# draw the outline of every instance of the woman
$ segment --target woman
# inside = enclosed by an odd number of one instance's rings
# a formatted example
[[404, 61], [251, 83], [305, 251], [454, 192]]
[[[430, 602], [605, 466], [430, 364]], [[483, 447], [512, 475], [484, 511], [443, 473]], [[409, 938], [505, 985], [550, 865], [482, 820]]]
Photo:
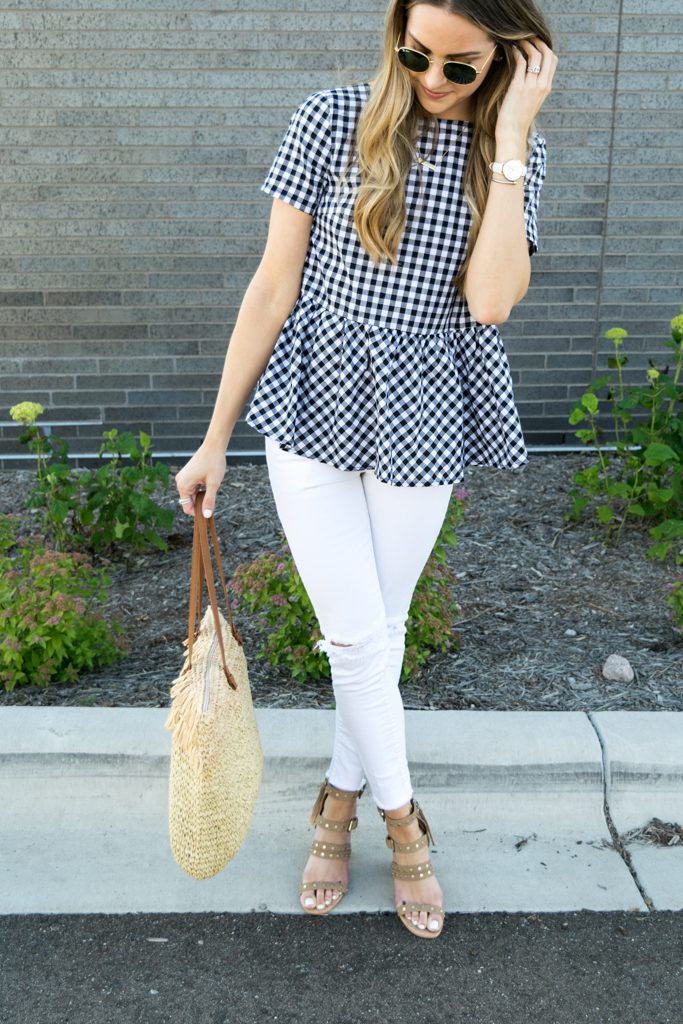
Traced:
[[535, 117], [549, 93], [557, 61], [546, 23], [532, 2], [515, 0], [391, 0], [386, 16], [383, 62], [372, 82], [315, 91], [296, 109], [261, 190], [273, 197], [268, 237], [261, 263], [247, 288], [231, 339], [213, 415], [202, 446], [175, 477], [184, 512], [194, 515], [194, 493], [205, 489], [204, 509], [210, 516], [224, 472], [226, 446], [252, 388], [257, 385], [245, 421], [264, 435], [267, 467], [278, 514], [300, 575], [315, 610], [323, 637], [316, 645], [329, 657], [336, 706], [333, 756], [310, 817], [317, 829], [300, 885], [301, 906], [309, 913], [326, 913], [348, 892], [349, 832], [356, 827], [355, 803], [368, 783], [389, 836], [397, 912], [403, 924], [420, 937], [437, 937], [443, 926], [442, 892], [424, 848], [434, 839], [411, 786], [399, 683], [411, 595], [442, 527], [454, 484], [462, 480], [464, 464], [517, 468], [528, 461], [499, 328], [529, 287], [531, 254], [537, 250], [537, 204], [545, 174], [546, 140], [533, 130]]

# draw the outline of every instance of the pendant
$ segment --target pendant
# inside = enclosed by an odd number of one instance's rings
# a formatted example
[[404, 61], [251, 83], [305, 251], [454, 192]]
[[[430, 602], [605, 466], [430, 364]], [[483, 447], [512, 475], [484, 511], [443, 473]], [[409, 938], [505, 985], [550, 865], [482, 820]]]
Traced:
[[431, 164], [424, 159], [418, 155], [416, 158], [418, 162], [424, 166], [434, 170], [435, 170], [437, 165]]

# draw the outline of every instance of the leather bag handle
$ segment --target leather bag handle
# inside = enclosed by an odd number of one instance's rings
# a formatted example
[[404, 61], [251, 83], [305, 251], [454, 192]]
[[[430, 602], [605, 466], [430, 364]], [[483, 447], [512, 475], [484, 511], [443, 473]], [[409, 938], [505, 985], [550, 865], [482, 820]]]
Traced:
[[[213, 515], [209, 520], [212, 541], [218, 570], [225, 598], [227, 611], [232, 633], [238, 643], [243, 647], [243, 639], [233, 619], [229, 596], [221, 558], [218, 538]], [[203, 581], [205, 577], [203, 558], [196, 558], [196, 566], [200, 572], [194, 587], [191, 581], [190, 605], [196, 607], [196, 631], [191, 626], [188, 632], [188, 636], [192, 633], [196, 637], [201, 619], [203, 587]], [[193, 572], [195, 568], [195, 546], [193, 537], [193, 557], [192, 562]], [[206, 529], [206, 520], [202, 517], [202, 526]], [[199, 497], [199, 509], [203, 499]], [[197, 547], [201, 553], [201, 542]]]
[[188, 669], [191, 665], [193, 645], [200, 628], [203, 584], [206, 580], [213, 615], [216, 633], [221, 652], [222, 664], [226, 679], [233, 689], [237, 688], [236, 680], [227, 667], [217, 601], [209, 543], [210, 531], [217, 566], [226, 601], [226, 607], [233, 637], [243, 647], [243, 640], [234, 622], [222, 563], [214, 519], [210, 518], [210, 528], [202, 512], [203, 492], [199, 491], [195, 496], [195, 508], [190, 589], [188, 629], [188, 637], [185, 642], [188, 647]]

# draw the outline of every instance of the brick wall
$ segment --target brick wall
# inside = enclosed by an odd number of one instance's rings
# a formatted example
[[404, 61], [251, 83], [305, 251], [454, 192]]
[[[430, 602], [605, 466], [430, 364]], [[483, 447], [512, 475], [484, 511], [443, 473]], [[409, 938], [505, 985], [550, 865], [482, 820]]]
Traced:
[[[62, 428], [74, 451], [95, 451], [104, 428], [147, 430], [157, 452], [193, 453], [210, 418], [227, 344], [239, 304], [263, 249], [271, 200], [258, 190], [292, 111], [313, 90], [369, 78], [374, 71], [386, 6], [384, 0], [347, 0], [342, 9], [333, 0], [233, 0], [214, 10], [191, 0], [179, 0], [149, 8], [115, 0], [106, 9], [84, 0], [77, 7], [55, 0], [47, 7], [5, 3], [0, 9], [2, 48], [0, 275], [0, 420], [7, 420], [9, 405], [27, 398], [43, 402], [51, 419], [102, 420], [103, 426]], [[683, 192], [683, 0], [550, 0], [543, 4], [561, 63], [538, 123], [548, 142], [548, 172], [541, 199], [539, 252], [533, 257], [531, 289], [502, 329], [528, 444], [576, 443], [566, 418], [572, 405], [612, 351], [603, 331], [617, 324], [629, 330], [627, 382], [641, 379], [651, 354], [664, 363], [662, 342], [683, 299], [681, 196]], [[239, 422], [228, 449], [235, 457], [262, 452], [262, 436]], [[17, 465], [6, 456], [20, 451], [16, 430], [1, 428], [0, 466]]]

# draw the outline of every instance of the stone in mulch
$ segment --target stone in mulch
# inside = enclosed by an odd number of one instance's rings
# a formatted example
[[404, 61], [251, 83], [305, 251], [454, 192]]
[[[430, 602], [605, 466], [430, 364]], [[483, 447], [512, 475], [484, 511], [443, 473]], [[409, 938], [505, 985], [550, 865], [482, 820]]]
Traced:
[[[683, 635], [675, 628], [665, 603], [666, 587], [681, 575], [674, 565], [647, 559], [648, 536], [640, 527], [625, 528], [619, 547], [608, 548], [588, 524], [565, 524], [573, 473], [595, 457], [589, 453], [531, 454], [529, 463], [517, 471], [468, 466], [462, 487], [470, 492], [456, 546], [449, 553], [449, 564], [456, 574], [455, 597], [463, 610], [454, 627], [459, 647], [433, 655], [417, 675], [400, 686], [406, 709], [575, 710], [683, 710]], [[193, 520], [178, 509], [174, 487], [158, 501], [177, 512], [168, 552], [138, 555], [130, 572], [116, 562], [107, 567], [112, 581], [110, 604], [124, 619], [131, 648], [127, 659], [101, 670], [83, 674], [77, 683], [22, 687], [0, 695], [0, 705], [70, 705], [167, 707], [170, 685], [182, 666], [188, 619], [188, 590]], [[277, 546], [282, 535], [264, 463], [230, 462], [217, 499], [216, 520], [226, 572]], [[330, 680], [299, 682], [255, 656], [263, 640], [258, 617], [237, 613], [236, 620], [245, 643], [255, 707], [333, 708], [334, 700]], [[25, 531], [34, 525], [36, 516], [22, 506], [20, 496], [27, 492], [33, 473], [26, 469], [0, 472], [0, 512], [21, 512]], [[601, 668], [612, 654], [626, 659], [634, 672], [632, 681], [604, 678]]]

